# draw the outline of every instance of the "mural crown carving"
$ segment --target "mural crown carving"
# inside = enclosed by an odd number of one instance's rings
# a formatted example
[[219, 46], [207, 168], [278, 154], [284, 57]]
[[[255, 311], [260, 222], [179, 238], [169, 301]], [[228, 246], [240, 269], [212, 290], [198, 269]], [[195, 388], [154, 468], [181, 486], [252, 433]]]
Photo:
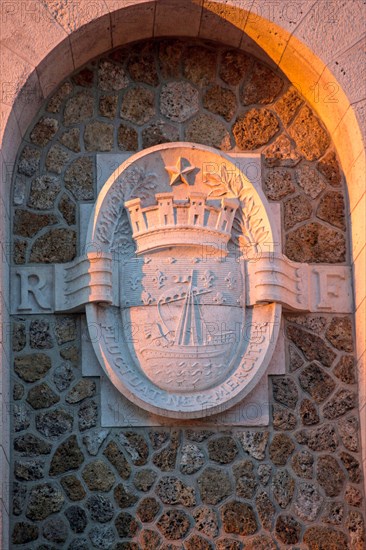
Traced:
[[140, 198], [126, 201], [125, 206], [128, 212], [131, 226], [138, 253], [176, 246], [197, 246], [197, 242], [202, 242], [215, 249], [225, 252], [227, 244], [231, 236], [231, 231], [236, 211], [240, 202], [234, 198], [221, 198], [219, 207], [216, 200], [207, 200], [207, 195], [203, 193], [191, 192], [188, 196], [188, 200], [175, 200], [174, 193], [155, 193], [156, 204], [142, 208]]

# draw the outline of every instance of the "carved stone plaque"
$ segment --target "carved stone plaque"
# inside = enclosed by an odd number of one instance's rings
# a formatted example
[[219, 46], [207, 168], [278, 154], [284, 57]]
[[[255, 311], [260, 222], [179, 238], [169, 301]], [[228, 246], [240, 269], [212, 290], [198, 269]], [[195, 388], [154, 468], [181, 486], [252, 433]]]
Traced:
[[[268, 262], [279, 240], [264, 195], [256, 189], [232, 161], [222, 153], [208, 147], [186, 143], [178, 143], [154, 147], [132, 156], [116, 170], [101, 190], [89, 224], [87, 245], [94, 248], [95, 259], [108, 258], [113, 268], [108, 284], [113, 286], [109, 303], [86, 303], [87, 325], [99, 335], [92, 339], [95, 352], [110, 381], [129, 400], [153, 414], [175, 418], [201, 418], [225, 411], [240, 402], [258, 383], [267, 369], [276, 341], [280, 323], [281, 305], [272, 301], [264, 293], [251, 307], [247, 307], [249, 288], [255, 287], [255, 281], [249, 281], [250, 265], [265, 256]], [[97, 270], [90, 268], [96, 285], [103, 285], [103, 280], [98, 281]]]

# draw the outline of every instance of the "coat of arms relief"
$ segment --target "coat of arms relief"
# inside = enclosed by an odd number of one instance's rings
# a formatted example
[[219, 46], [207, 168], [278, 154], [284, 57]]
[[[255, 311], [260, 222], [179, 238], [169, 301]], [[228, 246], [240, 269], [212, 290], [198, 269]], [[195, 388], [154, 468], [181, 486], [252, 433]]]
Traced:
[[[98, 338], [91, 338], [95, 355], [106, 379], [123, 401], [157, 419], [206, 419], [235, 408], [262, 385], [261, 399], [267, 400], [267, 373], [271, 371], [271, 360], [279, 333], [282, 307], [294, 311], [324, 311], [344, 313], [351, 310], [349, 267], [343, 266], [313, 266], [291, 262], [281, 252], [281, 236], [270, 206], [258, 184], [254, 185], [232, 158], [212, 148], [190, 143], [171, 143], [151, 148], [131, 156], [117, 168], [102, 187], [91, 215], [84, 247], [87, 253], [66, 265], [14, 268], [14, 313], [24, 312], [85, 311], [89, 331], [97, 329]], [[83, 372], [89, 375], [98, 372], [83, 366]]]

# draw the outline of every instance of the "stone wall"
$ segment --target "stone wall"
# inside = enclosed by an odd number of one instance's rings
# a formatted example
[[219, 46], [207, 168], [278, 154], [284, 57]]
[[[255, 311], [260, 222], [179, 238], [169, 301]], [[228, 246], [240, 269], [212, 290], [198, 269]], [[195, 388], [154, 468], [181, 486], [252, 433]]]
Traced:
[[[352, 318], [343, 316], [288, 315], [286, 324], [287, 376], [272, 378], [273, 419], [268, 430], [105, 430], [99, 424], [98, 380], [81, 379], [79, 355], [79, 315], [44, 317], [32, 316], [14, 319], [13, 340], [14, 361], [13, 382], [14, 482], [12, 542], [20, 548], [149, 548], [242, 548], [296, 545], [308, 548], [347, 548], [363, 549], [364, 535], [357, 402], [357, 374], [353, 360]], [[155, 41], [113, 51], [70, 77], [47, 103], [28, 132], [20, 150], [13, 194], [13, 260], [14, 264], [66, 262], [78, 254], [78, 203], [96, 199], [96, 153], [138, 150], [167, 141], [192, 140], [228, 151], [254, 151], [263, 153], [264, 190], [269, 200], [281, 202], [285, 252], [293, 261], [345, 263], [348, 259], [344, 205], [344, 183], [331, 141], [319, 120], [284, 78], [245, 53], [206, 43], [174, 41]]]

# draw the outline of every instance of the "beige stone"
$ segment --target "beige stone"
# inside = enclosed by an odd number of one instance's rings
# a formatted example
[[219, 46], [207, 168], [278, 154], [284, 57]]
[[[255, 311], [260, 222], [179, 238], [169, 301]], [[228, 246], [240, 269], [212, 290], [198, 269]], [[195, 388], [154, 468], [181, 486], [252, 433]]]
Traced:
[[86, 125], [84, 133], [84, 141], [85, 147], [87, 151], [101, 151], [103, 152], [112, 150], [113, 146], [114, 136], [114, 128], [112, 124], [97, 121], [93, 121]]
[[81, 148], [80, 147], [80, 132], [79, 128], [73, 128], [61, 134], [60, 141], [61, 143], [70, 150], [74, 152], [80, 152]]
[[328, 263], [335, 263], [344, 262], [346, 257], [346, 245], [344, 235], [337, 231], [321, 225], [318, 223], [310, 223], [299, 228], [289, 233], [286, 243], [286, 255], [292, 260], [301, 262]]
[[139, 86], [130, 88], [124, 95], [122, 102], [120, 114], [121, 118], [140, 125], [144, 124], [150, 120], [155, 114], [154, 93], [152, 90]]
[[69, 155], [58, 145], [54, 145], [49, 151], [45, 161], [45, 165], [48, 171], [53, 172], [60, 175], [62, 171], [69, 159]]
[[128, 86], [129, 80], [124, 70], [120, 65], [116, 64], [111, 61], [107, 59], [102, 59], [99, 64], [98, 78], [99, 86], [102, 90], [107, 91], [118, 91], [123, 89]]
[[220, 86], [216, 85], [208, 89], [203, 98], [203, 106], [208, 110], [215, 114], [222, 116], [225, 120], [230, 121], [233, 117], [235, 113], [237, 108], [237, 104], [235, 94], [231, 90], [223, 88]]
[[229, 150], [231, 147], [229, 134], [225, 126], [216, 119], [205, 114], [201, 114], [188, 123], [185, 133], [185, 140], [212, 146], [224, 150]]
[[279, 123], [275, 115], [267, 109], [256, 109], [254, 108], [237, 118], [232, 129], [237, 146], [242, 150], [251, 150], [256, 149], [265, 144], [276, 134], [279, 129]]
[[136, 151], [138, 148], [138, 135], [135, 129], [123, 124], [122, 123], [119, 127], [117, 136], [118, 146], [121, 150], [128, 151]]
[[298, 147], [306, 159], [310, 161], [317, 159], [324, 154], [330, 143], [330, 139], [327, 133], [313, 113], [306, 105], [300, 111], [288, 131], [295, 141]]
[[59, 124], [57, 120], [53, 118], [46, 117], [41, 119], [35, 126], [32, 131], [30, 135], [30, 139], [34, 144], [44, 147], [54, 136], [58, 130]]
[[323, 220], [340, 229], [344, 230], [346, 229], [345, 216], [345, 206], [343, 197], [343, 193], [337, 192], [328, 192], [322, 196], [316, 213], [317, 217]]
[[199, 95], [197, 90], [190, 84], [186, 82], [169, 82], [163, 86], [160, 95], [160, 110], [163, 115], [174, 122], [183, 122], [187, 120], [197, 113], [199, 109]]
[[116, 116], [117, 110], [118, 99], [118, 95], [114, 94], [110, 94], [108, 95], [102, 95], [99, 100], [99, 111], [102, 116], [112, 119]]
[[326, 185], [321, 176], [319, 172], [314, 167], [307, 164], [301, 164], [299, 168], [296, 169], [295, 174], [296, 181], [298, 184], [311, 199], [314, 199], [325, 189]]
[[282, 121], [286, 126], [290, 123], [293, 118], [299, 107], [303, 102], [296, 89], [291, 86], [276, 102], [273, 107], [279, 116]]
[[278, 201], [291, 194], [295, 191], [295, 187], [293, 183], [292, 171], [285, 168], [277, 168], [270, 171], [268, 171], [264, 181], [264, 190], [267, 197], [271, 200]]
[[70, 82], [67, 81], [58, 89], [56, 93], [52, 96], [47, 105], [47, 111], [54, 113], [59, 113], [64, 99], [71, 93], [73, 88]]
[[185, 78], [200, 86], [206, 86], [214, 81], [216, 72], [216, 59], [217, 55], [216, 52], [201, 46], [193, 46], [186, 49], [183, 62], [183, 69]]
[[228, 50], [223, 54], [221, 62], [221, 66], [219, 74], [221, 79], [228, 84], [234, 86], [238, 85], [241, 81], [243, 77], [247, 75], [250, 67], [252, 63], [252, 60], [250, 56], [244, 52], [236, 50]]
[[77, 94], [73, 97], [68, 100], [65, 107], [64, 112], [64, 124], [68, 126], [82, 122], [92, 117], [94, 112], [94, 99], [90, 92], [82, 91]]
[[310, 201], [303, 195], [298, 195], [294, 197], [289, 199], [284, 202], [284, 219], [285, 229], [289, 229], [297, 224], [310, 218], [312, 214], [312, 206]]
[[255, 62], [250, 77], [245, 83], [240, 96], [241, 103], [245, 106], [253, 104], [267, 104], [273, 102], [280, 92], [283, 85], [283, 80], [270, 69], [261, 63]]
[[296, 149], [294, 145], [290, 140], [287, 135], [281, 134], [273, 143], [264, 150], [264, 154], [265, 160], [267, 165], [271, 167], [276, 166], [281, 166], [292, 167], [298, 164], [301, 160], [301, 156]]

